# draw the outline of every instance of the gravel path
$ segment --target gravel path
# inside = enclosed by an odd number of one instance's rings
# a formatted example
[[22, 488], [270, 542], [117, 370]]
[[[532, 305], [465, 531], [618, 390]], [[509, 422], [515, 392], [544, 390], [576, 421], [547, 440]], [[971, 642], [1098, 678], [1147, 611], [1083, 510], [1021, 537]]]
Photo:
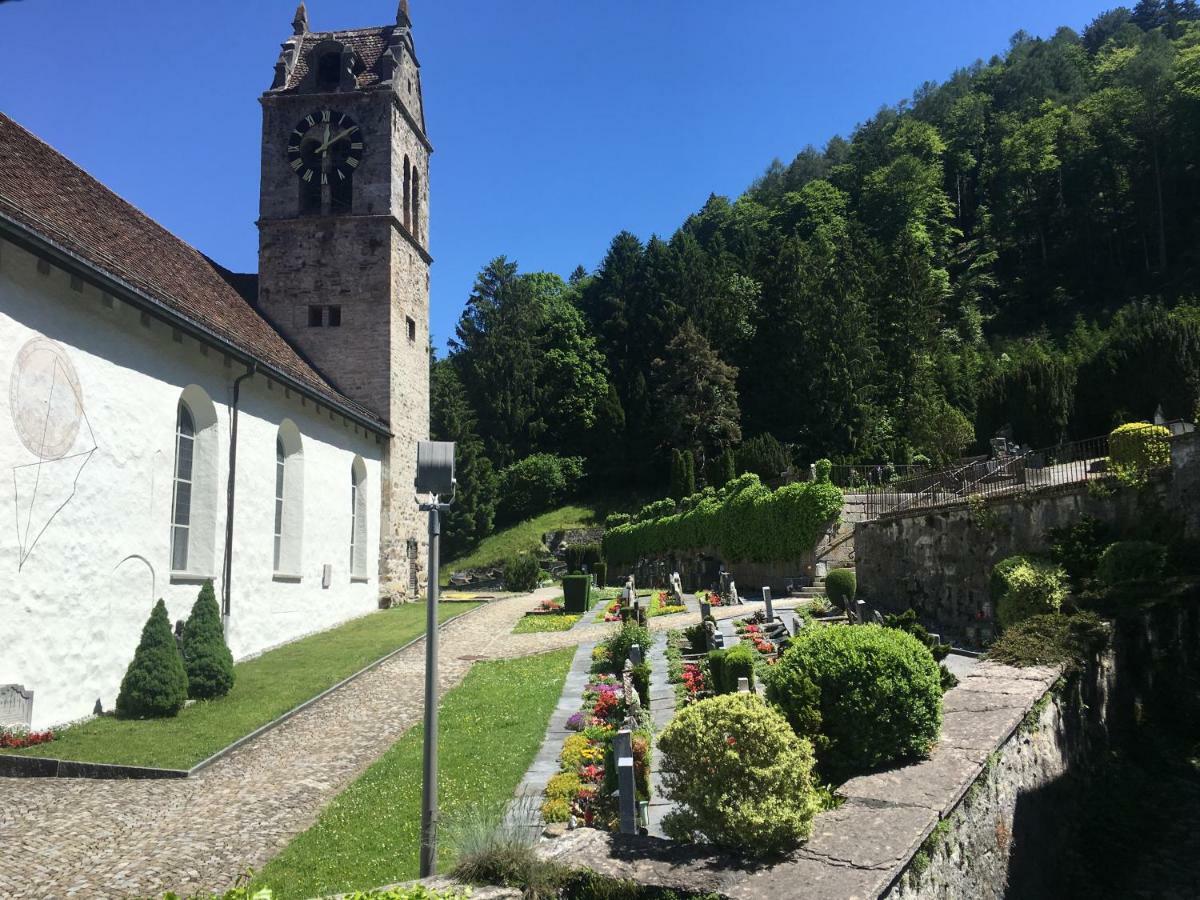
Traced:
[[[248, 867], [259, 868], [316, 819], [319, 811], [423, 716], [424, 640], [420, 642], [194, 777], [180, 780], [126, 781], [0, 778], [0, 898], [34, 898], [151, 896], [170, 889], [185, 894], [204, 889], [225, 889]], [[459, 684], [475, 660], [521, 656], [582, 642], [587, 635], [574, 633], [511, 635], [516, 620], [539, 601], [560, 592], [549, 589], [496, 601], [441, 628], [440, 691]]]

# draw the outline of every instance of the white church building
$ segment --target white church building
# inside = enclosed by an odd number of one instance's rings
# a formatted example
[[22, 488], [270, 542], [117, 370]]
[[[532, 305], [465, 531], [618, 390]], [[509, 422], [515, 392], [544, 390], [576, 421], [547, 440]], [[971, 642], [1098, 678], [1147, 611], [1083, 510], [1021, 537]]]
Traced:
[[[406, 3], [392, 26], [336, 32], [310, 33], [303, 3], [261, 103], [264, 111], [259, 274], [232, 274], [157, 224], [9, 118], [0, 113], [0, 471], [0, 687], [22, 686], [27, 724], [39, 729], [110, 709], [153, 602], [163, 597], [173, 622], [186, 617], [204, 580], [214, 581], [235, 660], [324, 629], [418, 592], [422, 541], [413, 490], [416, 442], [428, 435], [428, 144]], [[12, 705], [0, 708], [0, 724], [14, 721]]]

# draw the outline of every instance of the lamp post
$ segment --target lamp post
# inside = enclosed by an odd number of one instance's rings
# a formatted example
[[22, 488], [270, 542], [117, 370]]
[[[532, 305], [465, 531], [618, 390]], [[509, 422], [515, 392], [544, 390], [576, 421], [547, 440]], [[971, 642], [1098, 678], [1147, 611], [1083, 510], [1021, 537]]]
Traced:
[[[454, 442], [418, 442], [415, 487], [420, 510], [428, 512], [428, 581], [423, 760], [423, 779], [420, 858], [420, 876], [424, 878], [436, 874], [438, 815], [437, 775], [438, 683], [438, 626], [437, 617], [439, 562], [440, 512], [450, 506], [454, 492]], [[450, 495], [450, 500], [442, 504], [440, 497]], [[429, 502], [421, 502], [421, 495], [429, 495]]]

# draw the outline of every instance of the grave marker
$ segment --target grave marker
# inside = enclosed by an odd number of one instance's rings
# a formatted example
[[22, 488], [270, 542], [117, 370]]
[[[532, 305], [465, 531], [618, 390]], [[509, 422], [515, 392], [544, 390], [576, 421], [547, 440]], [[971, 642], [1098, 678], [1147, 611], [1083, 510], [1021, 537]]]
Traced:
[[623, 728], [614, 736], [613, 751], [615, 760], [617, 764], [620, 830], [621, 834], [635, 834], [637, 829], [636, 814], [636, 790], [631, 735], [629, 728]]
[[750, 693], [750, 688], [749, 679], [745, 677], [739, 677], [738, 681], [737, 692], [740, 693]]
[[33, 691], [26, 691], [23, 685], [14, 684], [0, 685], [0, 726], [13, 725], [29, 728], [32, 721]]
[[765, 615], [768, 622], [772, 621], [775, 617], [770, 586], [763, 586], [762, 591], [763, 600], [765, 607]]

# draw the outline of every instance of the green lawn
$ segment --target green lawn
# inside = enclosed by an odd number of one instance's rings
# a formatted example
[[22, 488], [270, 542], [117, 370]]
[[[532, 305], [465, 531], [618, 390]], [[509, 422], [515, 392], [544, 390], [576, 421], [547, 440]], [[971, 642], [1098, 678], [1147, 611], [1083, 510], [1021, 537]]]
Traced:
[[519, 552], [536, 550], [540, 547], [543, 533], [569, 528], [589, 526], [602, 519], [596, 507], [589, 505], [569, 505], [521, 522], [499, 531], [484, 539], [474, 551], [463, 557], [441, 564], [443, 586], [448, 584], [450, 575], [456, 571], [500, 563]]
[[[333, 629], [298, 640], [235, 666], [236, 680], [231, 693], [222, 699], [191, 704], [175, 718], [152, 720], [123, 720], [107, 715], [67, 729], [54, 742], [11, 753], [85, 761], [182, 769], [187, 769], [424, 632], [425, 604], [406, 604], [396, 608], [375, 612]], [[439, 622], [479, 604], [439, 604]]]
[[[576, 648], [569, 648], [538, 656], [476, 663], [460, 686], [448, 693], [441, 703], [439, 731], [439, 799], [442, 838], [439, 842], [439, 869], [445, 871], [454, 860], [446, 833], [473, 807], [492, 807], [510, 799], [541, 744], [550, 715], [557, 703]], [[314, 825], [296, 838], [258, 874], [253, 887], [270, 886], [278, 899], [311, 897], [368, 888], [418, 877], [423, 728], [417, 726], [408, 732], [322, 812]]]
[[583, 617], [579, 614], [560, 613], [555, 613], [523, 616], [514, 627], [512, 633], [518, 634], [567, 631]]

